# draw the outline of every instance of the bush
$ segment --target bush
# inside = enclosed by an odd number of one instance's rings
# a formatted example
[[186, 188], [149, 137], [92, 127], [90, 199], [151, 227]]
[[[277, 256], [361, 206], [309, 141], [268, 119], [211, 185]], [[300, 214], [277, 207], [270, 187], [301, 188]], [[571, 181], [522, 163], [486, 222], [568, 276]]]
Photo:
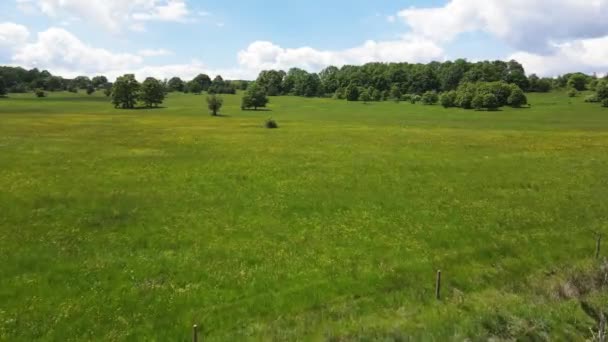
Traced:
[[359, 101], [364, 101], [362, 102], [366, 103], [370, 101], [371, 101], [371, 96], [367, 89], [366, 91], [365, 89], [360, 93], [359, 97]]
[[445, 108], [449, 108], [454, 107], [456, 106], [457, 92], [455, 91], [444, 92], [440, 97], [440, 101], [441, 105]]
[[372, 93], [372, 99], [377, 102], [382, 101], [383, 97], [383, 96], [382, 92], [376, 89], [374, 89]]
[[410, 97], [410, 101], [412, 104], [416, 104], [416, 103], [421, 101], [422, 97], [419, 95], [411, 95]]
[[264, 124], [264, 127], [270, 129], [275, 129], [279, 128], [277, 122], [271, 118], [270, 118], [266, 120]]
[[428, 91], [424, 93], [421, 100], [424, 105], [432, 105], [437, 104], [438, 100], [439, 102], [439, 97], [436, 91]]
[[39, 98], [42, 98], [46, 96], [46, 94], [43, 89], [42, 89], [39, 88], [34, 91], [35, 95]]
[[346, 92], [345, 96], [347, 101], [358, 101], [359, 99], [359, 91], [358, 87], [353, 84], [351, 84], [346, 88]]
[[471, 107], [477, 110], [479, 110], [483, 109], [484, 105], [484, 100], [483, 95], [479, 94], [475, 96], [471, 102]]
[[608, 107], [608, 98], [604, 99], [602, 101], [602, 106], [604, 107]]
[[500, 104], [497, 98], [494, 94], [486, 94], [484, 95], [483, 96], [483, 107], [491, 111], [498, 109], [500, 106]]
[[508, 103], [511, 107], [518, 108], [522, 106], [527, 104], [527, 99], [524, 93], [519, 87], [515, 86], [512, 90], [511, 94], [508, 99]]
[[574, 89], [570, 89], [567, 94], [571, 98], [576, 97], [578, 94], [578, 92]]
[[594, 94], [586, 96], [584, 102], [589, 103], [597, 103], [601, 102], [601, 101], [597, 95], [598, 94]]
[[220, 97], [214, 94], [210, 95], [212, 96], [208, 96], [206, 100], [210, 111], [212, 116], [217, 116], [220, 110], [223, 105], [223, 99]]

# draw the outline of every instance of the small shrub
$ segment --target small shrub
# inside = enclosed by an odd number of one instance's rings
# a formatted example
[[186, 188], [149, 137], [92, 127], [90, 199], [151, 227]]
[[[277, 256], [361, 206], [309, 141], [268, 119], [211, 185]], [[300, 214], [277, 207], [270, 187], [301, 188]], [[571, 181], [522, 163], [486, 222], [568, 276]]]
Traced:
[[271, 118], [270, 118], [266, 120], [264, 124], [264, 127], [268, 129], [275, 129], [279, 128], [277, 122]]
[[575, 97], [579, 94], [578, 93], [575, 89], [570, 89], [568, 92], [568, 96], [571, 98]]
[[212, 116], [216, 116], [220, 113], [219, 112], [223, 105], [223, 99], [215, 94], [211, 94], [213, 95], [208, 96], [206, 100], [210, 111]]
[[587, 103], [596, 103], [600, 102], [600, 100], [597, 95], [598, 94], [592, 94], [594, 95], [590, 95], [586, 96], [584, 101]]
[[410, 100], [411, 103], [414, 104], [415, 104], [421, 101], [422, 97], [419, 95], [411, 95]]
[[38, 98], [42, 98], [46, 96], [46, 94], [43, 89], [36, 89], [34, 92], [35, 94]]
[[514, 88], [516, 89], [513, 89], [511, 94], [508, 98], [508, 104], [513, 107], [515, 108], [519, 108], [524, 105], [527, 104], [527, 99], [525, 95], [522, 90], [518, 87]]
[[602, 105], [603, 107], [607, 107], [608, 109], [608, 98], [602, 100]]
[[441, 105], [445, 108], [449, 108], [454, 107], [456, 106], [457, 92], [455, 91], [444, 92], [440, 97], [440, 101]]
[[436, 91], [428, 91], [424, 93], [421, 99], [422, 100], [422, 104], [427, 105], [432, 105], [436, 104], [439, 100], [439, 97]]

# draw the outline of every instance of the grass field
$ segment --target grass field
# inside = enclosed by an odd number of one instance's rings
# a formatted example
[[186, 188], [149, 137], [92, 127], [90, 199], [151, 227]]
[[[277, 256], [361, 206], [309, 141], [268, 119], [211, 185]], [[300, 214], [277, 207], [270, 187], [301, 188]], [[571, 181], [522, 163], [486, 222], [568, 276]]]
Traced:
[[[608, 310], [608, 292], [585, 287], [594, 269], [595, 231], [608, 232], [608, 110], [559, 93], [529, 95], [532, 108], [482, 112], [389, 102], [368, 104], [289, 97], [271, 98], [270, 111], [240, 111], [239, 96], [225, 96], [224, 117], [209, 117], [202, 96], [171, 94], [162, 110], [115, 110], [102, 95], [55, 93], [41, 100], [28, 93], [0, 100], [0, 341], [156, 340], [161, 341], [188, 341], [192, 324], [200, 324], [206, 341], [271, 340], [461, 340], [465, 339], [580, 340], [590, 337], [596, 322], [581, 309], [580, 299]], [[435, 272], [443, 270], [443, 300], [434, 300]], [[271, 115], [281, 127], [276, 130], [263, 129], [262, 122]], [[577, 296], [559, 295], [565, 283], [576, 285]]]

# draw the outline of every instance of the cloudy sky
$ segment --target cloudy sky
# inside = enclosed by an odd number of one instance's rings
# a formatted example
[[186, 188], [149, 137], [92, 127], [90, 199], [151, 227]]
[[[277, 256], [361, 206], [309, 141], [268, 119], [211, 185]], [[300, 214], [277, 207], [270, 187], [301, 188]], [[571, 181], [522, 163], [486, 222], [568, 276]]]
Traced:
[[113, 78], [122, 73], [134, 73], [140, 78], [148, 76], [164, 78], [176, 75], [188, 79], [202, 72], [234, 79], [253, 79], [262, 69], [300, 67], [315, 72], [329, 65], [358, 64], [374, 61], [426, 62], [460, 58], [472, 60], [495, 59], [516, 59], [523, 63], [529, 73], [551, 76], [570, 71], [606, 73], [608, 69], [608, 0], [310, 0], [306, 1], [252, 0], [215, 1], [194, 0], [0, 0], [0, 64], [41, 68], [66, 77], [103, 74]]

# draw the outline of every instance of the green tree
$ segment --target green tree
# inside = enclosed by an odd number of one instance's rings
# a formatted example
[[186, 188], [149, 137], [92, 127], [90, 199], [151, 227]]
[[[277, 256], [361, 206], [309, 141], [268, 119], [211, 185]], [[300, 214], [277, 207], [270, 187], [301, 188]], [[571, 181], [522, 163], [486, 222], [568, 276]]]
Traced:
[[46, 94], [43, 89], [39, 88], [34, 90], [34, 93], [36, 97], [41, 98], [46, 97]]
[[402, 93], [400, 87], [397, 85], [393, 85], [391, 88], [390, 93], [390, 97], [397, 103], [401, 101]]
[[371, 101], [371, 96], [368, 90], [366, 89], [365, 89], [361, 91], [359, 97], [359, 101], [361, 101], [365, 103], [365, 104], [370, 101]]
[[281, 95], [283, 91], [282, 86], [283, 80], [286, 75], [284, 71], [266, 70], [260, 73], [256, 81], [257, 86], [265, 93], [270, 96], [274, 96]]
[[108, 82], [108, 79], [104, 76], [95, 76], [91, 81], [93, 87], [94, 87], [97, 89], [104, 87]]
[[223, 99], [215, 94], [211, 94], [213, 95], [208, 96], [206, 100], [208, 105], [209, 110], [211, 111], [212, 116], [216, 116], [218, 115], [220, 110], [223, 105]]
[[134, 74], [126, 74], [126, 75], [119, 77], [113, 85], [112, 90], [112, 102], [116, 108], [129, 109], [133, 109], [137, 102], [139, 96], [140, 84], [135, 78]]
[[587, 76], [581, 73], [576, 73], [569, 76], [567, 86], [578, 91], [583, 91], [586, 89], [587, 77]]
[[360, 96], [359, 90], [357, 86], [353, 84], [350, 84], [346, 89], [346, 97], [347, 101], [358, 101]]
[[500, 106], [499, 102], [497, 98], [494, 94], [488, 93], [489, 94], [485, 94], [482, 96], [483, 102], [483, 107], [491, 111], [495, 110], [500, 107]]
[[202, 90], [203, 91], [207, 91], [211, 85], [213, 83], [212, 82], [209, 76], [205, 74], [199, 74], [191, 81], [199, 84]]
[[90, 79], [86, 76], [77, 76], [73, 81], [74, 85], [79, 89], [86, 89], [92, 84]]
[[383, 97], [383, 95], [381, 91], [377, 89], [373, 89], [372, 93], [371, 97], [372, 96], [373, 101], [380, 102], [378, 101], [382, 101]]
[[436, 91], [428, 91], [424, 93], [421, 100], [423, 104], [428, 105], [432, 105], [436, 104], [439, 100], [439, 97]]
[[86, 91], [87, 95], [91, 95], [95, 92], [95, 88], [92, 84], [88, 86], [87, 85]]
[[157, 107], [162, 104], [165, 98], [165, 93], [164, 88], [162, 82], [154, 78], [149, 77], [142, 83], [141, 87], [141, 91], [139, 99], [143, 102], [146, 107]]
[[6, 84], [3, 77], [0, 77], [0, 96], [4, 96], [7, 95], [8, 91]]
[[203, 87], [200, 82], [193, 80], [188, 83], [187, 88], [188, 92], [198, 95], [200, 95], [203, 91], [204, 90]]
[[508, 99], [508, 104], [512, 107], [517, 108], [522, 107], [522, 106], [527, 104], [527, 98], [523, 91], [520, 88], [516, 86], [511, 92], [511, 94]]
[[250, 84], [242, 99], [242, 103], [241, 107], [244, 111], [246, 109], [254, 108], [254, 110], [265, 107], [269, 101], [263, 89], [255, 82]]
[[456, 91], [452, 90], [444, 93], [440, 95], [440, 101], [441, 105], [445, 108], [449, 108], [457, 106], [456, 105], [457, 95]]
[[569, 90], [567, 94], [570, 98], [576, 97], [578, 94], [577, 90], [573, 88]]
[[169, 80], [167, 85], [168, 87], [168, 91], [171, 92], [183, 92], [185, 88], [185, 84], [183, 80], [180, 80], [182, 79], [178, 77], [174, 77]]
[[477, 110], [480, 110], [484, 108], [484, 96], [481, 94], [476, 94], [471, 102], [471, 107]]
[[60, 77], [54, 76], [50, 76], [52, 77], [47, 78], [46, 82], [45, 89], [49, 91], [56, 91], [64, 89], [64, 80]]
[[604, 101], [602, 100], [608, 99], [608, 80], [602, 80], [600, 81], [599, 81], [596, 87], [596, 95], [599, 101]]

